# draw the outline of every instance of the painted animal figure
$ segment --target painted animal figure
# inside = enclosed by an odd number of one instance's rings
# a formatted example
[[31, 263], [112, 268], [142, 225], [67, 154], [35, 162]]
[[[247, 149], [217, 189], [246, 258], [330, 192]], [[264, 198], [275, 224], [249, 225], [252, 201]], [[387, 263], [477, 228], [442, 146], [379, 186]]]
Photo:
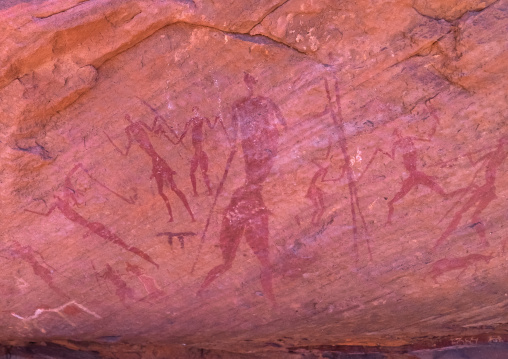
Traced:
[[492, 255], [471, 254], [461, 257], [449, 258], [445, 258], [437, 261], [433, 263], [432, 267], [429, 273], [433, 280], [437, 283], [437, 277], [451, 271], [455, 270], [462, 269], [457, 278], [461, 276], [465, 270], [472, 265], [476, 266], [475, 267], [475, 273], [477, 268], [476, 267], [479, 262], [483, 261], [488, 264], [493, 257]]

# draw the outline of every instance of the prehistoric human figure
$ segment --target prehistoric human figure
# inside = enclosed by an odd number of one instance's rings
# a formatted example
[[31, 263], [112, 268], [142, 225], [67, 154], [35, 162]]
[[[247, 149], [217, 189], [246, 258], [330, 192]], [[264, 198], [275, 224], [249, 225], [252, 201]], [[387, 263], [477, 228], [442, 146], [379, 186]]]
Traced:
[[143, 271], [141, 267], [134, 265], [130, 263], [126, 263], [126, 271], [131, 273], [136, 276], [141, 283], [142, 283], [144, 288], [147, 293], [147, 298], [156, 298], [164, 294], [164, 293], [159, 286], [155, 280], [155, 279], [150, 276], [146, 275]]
[[[319, 158], [317, 158], [311, 161], [318, 167], [318, 169], [313, 176], [310, 183], [305, 197], [311, 200], [313, 204], [314, 208], [312, 215], [311, 224], [319, 224], [323, 215], [325, 211], [324, 196], [324, 191], [317, 185], [318, 181], [323, 183], [326, 182], [334, 182], [340, 180], [344, 177], [345, 171], [343, 167], [342, 171], [342, 175], [337, 178], [324, 178], [328, 175], [329, 164], [322, 165], [318, 162]], [[324, 158], [321, 158], [321, 160], [328, 160], [331, 150], [332, 145], [330, 144], [328, 147], [327, 152]]]
[[73, 209], [73, 206], [80, 206], [76, 196], [80, 194], [79, 190], [72, 188], [74, 187], [71, 182], [71, 176], [80, 168], [86, 172], [86, 170], [81, 164], [77, 164], [65, 177], [63, 188], [59, 194], [54, 194], [55, 202], [51, 204], [47, 212], [43, 213], [26, 209], [24, 211], [44, 216], [49, 216], [57, 208], [67, 219], [88, 229], [93, 233], [108, 241], [121, 247], [133, 253], [147, 261], [154, 264], [158, 269], [159, 265], [153, 261], [149, 255], [135, 247], [127, 245], [124, 241], [101, 223], [97, 222], [90, 222]]
[[395, 129], [393, 133], [394, 139], [391, 154], [383, 153], [387, 154], [390, 158], [395, 159], [395, 154], [397, 149], [400, 149], [402, 153], [403, 164], [409, 176], [403, 181], [401, 189], [395, 195], [388, 203], [389, 212], [388, 213], [387, 223], [390, 224], [394, 210], [394, 204], [399, 201], [408, 194], [411, 189], [418, 185], [424, 185], [446, 198], [448, 196], [441, 187], [432, 177], [417, 169], [418, 152], [414, 143], [414, 141], [425, 141], [429, 142], [434, 134], [438, 123], [437, 117], [433, 116], [436, 121], [432, 130], [428, 138], [422, 138], [411, 136], [403, 136], [399, 129]]
[[480, 157], [477, 161], [473, 161], [471, 154], [468, 154], [469, 161], [474, 165], [481, 163], [485, 163], [485, 183], [481, 186], [471, 185], [463, 190], [471, 191], [471, 196], [455, 214], [448, 226], [434, 245], [434, 249], [444, 242], [457, 227], [464, 213], [474, 207], [474, 211], [470, 218], [472, 223], [472, 226], [476, 231], [483, 245], [489, 245], [486, 236], [486, 228], [480, 216], [485, 209], [493, 200], [497, 198], [495, 184], [498, 168], [504, 162], [508, 156], [508, 136], [501, 136], [495, 149]]
[[232, 196], [231, 200], [224, 212], [219, 237], [219, 241], [223, 259], [223, 263], [210, 270], [201, 286], [199, 293], [207, 287], [219, 276], [231, 268], [241, 239], [243, 235], [261, 264], [261, 283], [264, 293], [269, 300], [275, 303], [272, 285], [272, 270], [269, 255], [269, 234], [268, 221], [270, 212], [265, 206], [262, 195], [263, 184], [270, 172], [278, 152], [278, 143], [279, 133], [275, 123], [277, 119], [285, 128], [286, 122], [277, 105], [268, 98], [260, 96], [254, 97], [253, 88], [257, 81], [249, 74], [245, 72], [244, 81], [248, 90], [248, 95], [235, 103], [232, 108], [233, 145], [229, 158], [232, 162], [237, 146], [237, 137], [239, 132], [244, 156], [246, 180], [244, 185], [236, 189]]
[[125, 281], [121, 277], [116, 270], [115, 270], [107, 263], [106, 270], [100, 276], [106, 280], [110, 281], [116, 288], [115, 294], [119, 297], [123, 305], [127, 306], [126, 301], [127, 298], [135, 302], [135, 297], [133, 289], [129, 287]]
[[125, 119], [130, 123], [125, 129], [128, 141], [126, 148], [125, 153], [121, 151], [119, 147], [115, 145], [111, 138], [107, 135], [108, 139], [113, 145], [123, 156], [127, 156], [133, 143], [136, 142], [139, 146], [152, 160], [152, 174], [150, 178], [155, 178], [157, 184], [158, 192], [165, 204], [170, 217], [169, 222], [173, 221], [172, 209], [168, 198], [163, 191], [165, 181], [169, 184], [171, 189], [180, 199], [190, 215], [193, 222], [196, 221], [185, 195], [177, 186], [172, 175], [177, 174], [155, 150], [146, 131], [153, 132], [156, 134], [165, 133], [161, 126], [157, 122], [160, 117], [156, 116], [152, 127], [150, 127], [142, 121], [133, 121], [129, 115], [125, 115]]
[[201, 117], [197, 107], [193, 107], [194, 116], [186, 123], [183, 132], [179, 138], [178, 143], [182, 141], [191, 127], [192, 140], [192, 144], [194, 148], [194, 154], [191, 160], [190, 175], [194, 196], [198, 196], [196, 185], [196, 178], [195, 173], [199, 165], [203, 178], [208, 190], [209, 195], [212, 195], [212, 190], [210, 180], [207, 173], [208, 171], [208, 156], [203, 149], [204, 136], [203, 131], [203, 125], [206, 124], [210, 129], [214, 129], [218, 121], [222, 121], [218, 115], [215, 119], [213, 125], [208, 118]]
[[[28, 263], [32, 267], [34, 274], [41, 278], [51, 289], [60, 295], [64, 296], [68, 298], [69, 297], [58, 288], [53, 283], [52, 273], [54, 269], [48, 264], [45, 261], [41, 254], [28, 245], [25, 246], [20, 244], [17, 240], [13, 240], [10, 247], [7, 250], [10, 255], [15, 258], [19, 258], [24, 261]], [[39, 262], [34, 254], [37, 254], [41, 259], [44, 265]]]

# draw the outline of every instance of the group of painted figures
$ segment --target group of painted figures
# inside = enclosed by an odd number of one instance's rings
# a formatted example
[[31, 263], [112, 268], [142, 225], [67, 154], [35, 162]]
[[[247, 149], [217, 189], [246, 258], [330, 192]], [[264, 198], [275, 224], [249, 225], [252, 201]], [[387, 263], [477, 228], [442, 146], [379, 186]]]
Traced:
[[[127, 157], [134, 143], [150, 157], [152, 164], [151, 178], [155, 179], [159, 196], [163, 199], [171, 223], [174, 219], [170, 202], [164, 190], [165, 182], [184, 205], [192, 221], [196, 220], [185, 195], [178, 187], [173, 177], [176, 173], [157, 152], [151, 142], [149, 134], [163, 136], [175, 145], [180, 144], [190, 129], [194, 154], [191, 160], [190, 177], [194, 195], [198, 196], [195, 173], [199, 167], [208, 193], [213, 196], [212, 185], [208, 176], [208, 157], [203, 148], [203, 128], [206, 124], [212, 130], [219, 122], [231, 147], [223, 175], [215, 193], [214, 207], [240, 143], [245, 165], [245, 183], [235, 190], [228, 205], [223, 212], [219, 240], [223, 262], [210, 270], [202, 283], [199, 294], [218, 277], [231, 268], [240, 242], [243, 236], [261, 264], [261, 283], [264, 295], [275, 304], [275, 297], [272, 286], [272, 272], [269, 254], [269, 211], [264, 202], [262, 192], [264, 183], [270, 173], [278, 153], [279, 125], [285, 128], [287, 123], [277, 105], [269, 98], [254, 95], [255, 78], [246, 72], [244, 79], [248, 92], [247, 96], [235, 102], [232, 108], [231, 124], [227, 130], [220, 115], [213, 122], [200, 116], [197, 108], [193, 109], [194, 117], [186, 123], [182, 133], [178, 134], [166, 124], [164, 118], [157, 113], [151, 126], [142, 121], [134, 121], [129, 115], [125, 115], [127, 144], [123, 151], [107, 134], [108, 139], [117, 151]], [[427, 138], [405, 136], [397, 128], [393, 134], [393, 143], [391, 152], [376, 149], [362, 174], [358, 177], [351, 166], [353, 162], [348, 147], [341, 110], [338, 84], [335, 80], [335, 101], [332, 97], [329, 82], [324, 81], [329, 104], [319, 116], [330, 115], [338, 137], [330, 143], [325, 158], [329, 158], [332, 147], [337, 146], [344, 160], [339, 178], [327, 178], [329, 168], [314, 161], [319, 168], [314, 175], [306, 194], [313, 204], [311, 223], [320, 223], [325, 211], [325, 192], [318, 186], [318, 182], [337, 181], [345, 177], [348, 187], [355, 255], [358, 256], [359, 231], [363, 228], [369, 253], [372, 258], [367, 226], [359, 202], [357, 185], [379, 152], [395, 160], [396, 151], [402, 152], [402, 161], [408, 176], [402, 183], [402, 187], [388, 202], [388, 214], [387, 223], [391, 223], [396, 204], [417, 185], [424, 185], [445, 198], [462, 195], [461, 205], [451, 217], [449, 224], [434, 245], [434, 249], [443, 244], [458, 226], [464, 214], [472, 208], [471, 221], [483, 244], [487, 244], [485, 225], [481, 217], [482, 212], [496, 197], [495, 181], [497, 171], [508, 155], [508, 137], [501, 137], [494, 147], [466, 155], [473, 165], [481, 163], [485, 166], [485, 184], [477, 186], [474, 178], [467, 187], [447, 193], [432, 177], [417, 169], [418, 152], [414, 141], [430, 141], [440, 121], [428, 103], [424, 104], [435, 122]], [[25, 211], [47, 216], [57, 209], [69, 220], [84, 227], [94, 234], [140, 257], [158, 268], [158, 264], [147, 254], [138, 248], [131, 246], [101, 223], [88, 221], [73, 208], [79, 204], [80, 191], [72, 185], [71, 178], [80, 169], [93, 180], [100, 183], [82, 164], [77, 164], [66, 176], [60, 193], [54, 193], [54, 200], [45, 213], [29, 210]], [[31, 264], [35, 272], [53, 289], [62, 292], [51, 283], [51, 271], [38, 263], [31, 246], [24, 247], [16, 242], [12, 251]], [[103, 275], [118, 284], [121, 280], [110, 266]], [[183, 248], [183, 233], [163, 233], [179, 239]], [[131, 294], [125, 292], [125, 285], [115, 285], [124, 297]], [[129, 199], [109, 190], [127, 203], [134, 203], [133, 199]], [[201, 239], [203, 242], [210, 220], [209, 216]], [[196, 235], [192, 231], [184, 235]], [[142, 275], [138, 267], [138, 278]], [[475, 177], [482, 167], [474, 173]], [[473, 155], [479, 156], [475, 161]]]

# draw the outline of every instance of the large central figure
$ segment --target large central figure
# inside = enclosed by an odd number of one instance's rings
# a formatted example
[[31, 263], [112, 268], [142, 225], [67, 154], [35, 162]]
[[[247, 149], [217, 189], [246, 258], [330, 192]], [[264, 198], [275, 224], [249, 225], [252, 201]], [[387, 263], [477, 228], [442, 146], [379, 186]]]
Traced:
[[232, 117], [233, 143], [230, 156], [231, 160], [236, 150], [239, 130], [245, 165], [245, 184], [234, 191], [229, 205], [225, 209], [222, 221], [219, 239], [224, 262], [210, 270], [201, 287], [200, 292], [209, 285], [219, 276], [231, 268], [234, 259], [243, 234], [247, 242], [261, 263], [261, 282], [264, 294], [269, 300], [275, 303], [272, 285], [272, 272], [269, 254], [268, 242], [269, 238], [268, 217], [270, 212], [265, 206], [262, 195], [263, 185], [273, 166], [274, 160], [278, 152], [278, 142], [279, 134], [276, 124], [276, 119], [285, 127], [285, 120], [276, 104], [268, 98], [260, 96], [254, 97], [253, 88], [257, 81], [247, 72], [243, 78], [248, 90], [248, 96], [237, 101], [232, 107]]

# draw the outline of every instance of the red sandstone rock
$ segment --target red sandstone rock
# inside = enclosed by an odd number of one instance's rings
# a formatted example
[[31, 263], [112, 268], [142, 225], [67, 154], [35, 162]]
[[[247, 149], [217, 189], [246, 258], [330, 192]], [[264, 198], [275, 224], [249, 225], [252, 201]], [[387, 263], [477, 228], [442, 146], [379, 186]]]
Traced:
[[[73, 350], [97, 350], [108, 358], [107, 343], [114, 343], [117, 353], [145, 352], [146, 357], [217, 355], [224, 358], [233, 353], [303, 357], [356, 346], [399, 347], [413, 343], [409, 350], [456, 344], [451, 337], [478, 343], [504, 340], [506, 205], [508, 157], [506, 77], [507, 70], [506, 1], [457, 3], [433, 1], [356, 2], [300, 1], [231, 4], [200, 1], [9, 1], [0, 7], [0, 88], [2, 239], [0, 288], [3, 313], [0, 337], [4, 342], [51, 341]], [[152, 344], [151, 349], [128, 347], [143, 342]]]

